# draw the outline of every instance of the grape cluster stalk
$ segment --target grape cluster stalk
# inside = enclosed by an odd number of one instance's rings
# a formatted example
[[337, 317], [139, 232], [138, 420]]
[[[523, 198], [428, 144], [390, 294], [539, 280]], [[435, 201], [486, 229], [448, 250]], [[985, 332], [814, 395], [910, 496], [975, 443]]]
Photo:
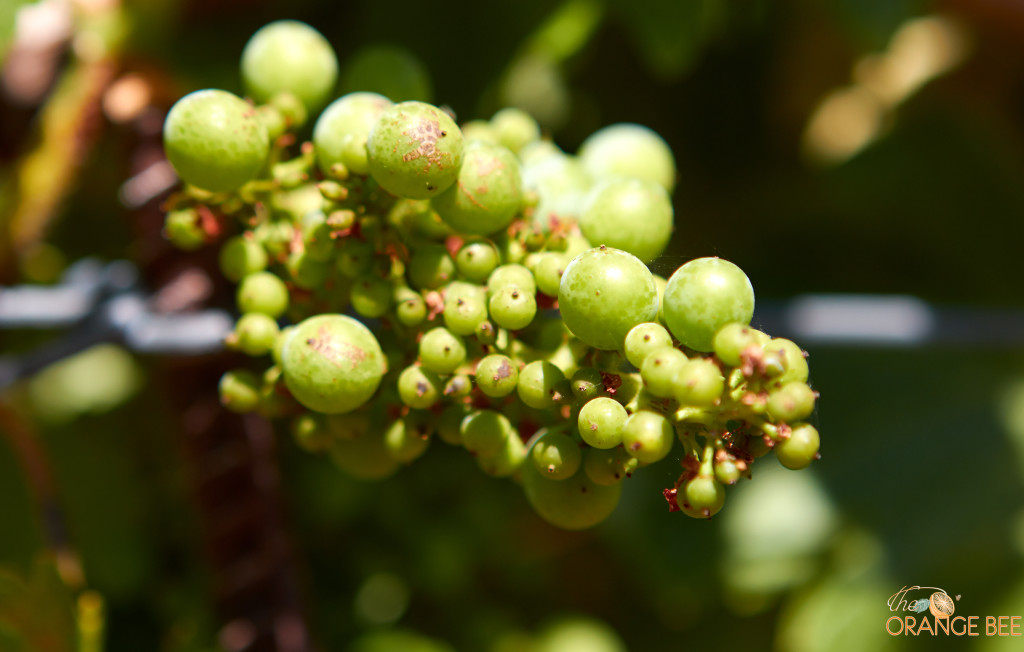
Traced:
[[[623, 481], [641, 468], [669, 457], [681, 460], [682, 474], [664, 493], [672, 511], [707, 519], [723, 508], [726, 486], [750, 477], [753, 462], [771, 451], [789, 469], [802, 469], [818, 457], [819, 434], [810, 423], [817, 395], [809, 386], [806, 354], [794, 343], [751, 328], [755, 293], [745, 273], [733, 263], [714, 257], [691, 260], [665, 280], [646, 266], [665, 250], [673, 231], [674, 158], [661, 136], [638, 124], [614, 124], [590, 135], [574, 156], [544, 138], [534, 118], [514, 107], [461, 125], [444, 109], [419, 101], [394, 102], [378, 94], [358, 91], [330, 101], [338, 66], [334, 50], [313, 27], [290, 20], [261, 27], [243, 51], [241, 71], [250, 101], [219, 89], [198, 90], [178, 100], [165, 119], [164, 149], [185, 186], [169, 200], [164, 235], [186, 250], [218, 243], [221, 272], [237, 286], [238, 321], [226, 344], [268, 364], [262, 374], [240, 367], [220, 379], [220, 400], [228, 410], [290, 420], [291, 433], [302, 449], [327, 454], [343, 471], [362, 479], [383, 479], [425, 454], [433, 440], [465, 448], [484, 473], [521, 483], [528, 501], [543, 519], [565, 529], [584, 529], [607, 519], [619, 502]], [[296, 135], [315, 113], [311, 142], [296, 144]]]

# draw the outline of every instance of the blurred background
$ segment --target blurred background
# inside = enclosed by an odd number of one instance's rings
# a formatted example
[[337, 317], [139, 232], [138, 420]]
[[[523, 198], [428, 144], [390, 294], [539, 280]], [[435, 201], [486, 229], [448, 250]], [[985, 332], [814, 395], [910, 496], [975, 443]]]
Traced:
[[[237, 58], [250, 35], [266, 22], [287, 17], [306, 21], [330, 39], [342, 64], [339, 93], [359, 89], [447, 105], [463, 120], [489, 117], [504, 104], [527, 108], [566, 152], [603, 125], [631, 121], [652, 127], [669, 142], [677, 158], [676, 229], [669, 251], [651, 267], [664, 275], [695, 256], [717, 255], [738, 263], [752, 279], [759, 301], [755, 323], [808, 349], [824, 457], [805, 472], [787, 472], [765, 457], [754, 477], [729, 491], [726, 509], [709, 523], [669, 514], [661, 492], [679, 473], [671, 458], [627, 481], [621, 506], [607, 522], [579, 534], [553, 529], [533, 514], [516, 485], [482, 475], [468, 456], [440, 445], [391, 479], [371, 484], [352, 481], [323, 457], [302, 453], [276, 424], [226, 415], [217, 405], [215, 382], [231, 357], [139, 354], [111, 342], [38, 363], [38, 371], [0, 391], [0, 650], [482, 650], [495, 652], [708, 649], [775, 650], [1002, 649], [1019, 639], [938, 637], [926, 641], [886, 635], [887, 599], [906, 585], [928, 585], [959, 595], [958, 615], [1024, 615], [1024, 303], [1020, 267], [1024, 227], [1024, 3], [1008, 0], [533, 0], [435, 3], [236, 0], [7, 0], [0, 3], [0, 285], [54, 284], [80, 259], [133, 261], [157, 308], [180, 311], [231, 305], [225, 282], [206, 275], [212, 254], [176, 252], [162, 237], [159, 204], [174, 182], [161, 158], [160, 131], [165, 110], [184, 93], [211, 86], [241, 93]], [[0, 356], [66, 344], [57, 330], [0, 330]]]

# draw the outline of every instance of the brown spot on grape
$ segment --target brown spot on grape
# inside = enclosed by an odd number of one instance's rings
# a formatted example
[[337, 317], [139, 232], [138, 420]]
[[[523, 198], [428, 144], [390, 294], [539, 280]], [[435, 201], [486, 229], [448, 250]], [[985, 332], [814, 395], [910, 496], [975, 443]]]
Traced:
[[421, 397], [425, 395], [429, 388], [427, 384], [421, 381], [416, 383], [416, 389], [417, 395]]
[[354, 369], [368, 357], [366, 351], [348, 342], [342, 341], [332, 335], [325, 327], [321, 327], [315, 337], [307, 339], [306, 343], [313, 350], [335, 366], [342, 367], [345, 362], [349, 362], [350, 368]]

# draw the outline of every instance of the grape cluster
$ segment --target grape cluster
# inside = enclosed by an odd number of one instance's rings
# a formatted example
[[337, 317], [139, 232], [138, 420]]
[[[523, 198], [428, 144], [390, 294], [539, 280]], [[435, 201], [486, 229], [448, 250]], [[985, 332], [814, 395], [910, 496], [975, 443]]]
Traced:
[[270, 24], [255, 33], [242, 56], [242, 78], [255, 104], [221, 90], [201, 90], [179, 99], [167, 116], [164, 133], [167, 156], [187, 186], [169, 201], [166, 235], [187, 249], [220, 240], [220, 269], [236, 285], [239, 320], [227, 343], [240, 352], [272, 361], [262, 375], [241, 368], [224, 375], [219, 388], [227, 409], [287, 419], [300, 447], [327, 453], [343, 470], [362, 479], [384, 478], [424, 454], [433, 439], [464, 448], [486, 474], [520, 481], [530, 504], [545, 520], [567, 529], [587, 528], [607, 518], [619, 501], [623, 478], [670, 455], [681, 460], [682, 474], [665, 495], [673, 511], [708, 519], [724, 505], [724, 487], [750, 475], [753, 461], [773, 450], [786, 468], [804, 468], [818, 455], [819, 433], [807, 422], [816, 404], [804, 354], [797, 345], [751, 328], [754, 289], [738, 266], [714, 257], [689, 261], [664, 280], [647, 267], [667, 246], [673, 227], [674, 160], [660, 136], [639, 125], [614, 125], [589, 136], [576, 157], [557, 149], [528, 114], [511, 108], [461, 126], [443, 109], [416, 100], [397, 103], [375, 93], [351, 93], [329, 103], [312, 126], [312, 141], [296, 146], [296, 136], [332, 90], [338, 64], [328, 42], [308, 25], [288, 21]]

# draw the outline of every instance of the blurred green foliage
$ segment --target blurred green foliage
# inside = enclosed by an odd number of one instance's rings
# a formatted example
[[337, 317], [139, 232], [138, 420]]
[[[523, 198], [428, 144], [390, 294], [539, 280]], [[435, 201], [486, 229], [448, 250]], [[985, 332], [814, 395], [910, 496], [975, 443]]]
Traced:
[[[556, 531], [533, 515], [516, 485], [483, 476], [470, 458], [435, 442], [425, 458], [388, 481], [370, 485], [345, 478], [326, 458], [304, 454], [279, 430], [285, 495], [314, 637], [326, 649], [539, 651], [565, 633], [557, 619], [582, 614], [615, 630], [602, 640], [632, 650], [692, 649], [869, 650], [912, 648], [924, 642], [886, 636], [887, 598], [905, 585], [928, 584], [962, 594], [957, 613], [984, 615], [1024, 614], [1024, 424], [1024, 355], [1020, 351], [937, 346], [912, 350], [810, 348], [824, 458], [805, 473], [758, 467], [755, 480], [729, 492], [723, 516], [704, 523], [669, 514], [660, 493], [678, 474], [672, 458], [629, 481], [620, 508], [607, 522], [583, 534]], [[800, 134], [823, 95], [849, 83], [857, 59], [883, 49], [904, 20], [936, 9], [924, 0], [731, 1], [599, 0], [416, 3], [138, 0], [126, 3], [129, 29], [124, 67], [157, 67], [172, 80], [178, 95], [205, 86], [240, 91], [236, 59], [252, 31], [273, 18], [305, 19], [324, 33], [340, 53], [343, 80], [366, 79], [347, 67], [367, 45], [416, 56], [429, 76], [411, 76], [395, 93], [430, 97], [457, 110], [460, 120], [488, 117], [510, 97], [532, 102], [558, 144], [570, 150], [598, 126], [626, 120], [652, 126], [672, 145], [679, 164], [675, 240], [654, 269], [663, 273], [696, 256], [719, 255], [742, 265], [762, 299], [816, 291], [913, 294], [936, 302], [1021, 309], [1018, 247], [1024, 236], [1024, 124], [1020, 120], [1024, 58], [1017, 39], [968, 11], [962, 17], [977, 46], [963, 68], [931, 83], [897, 109], [889, 132], [844, 163], [815, 168], [800, 156]], [[47, 390], [44, 375], [6, 398], [31, 421], [52, 465], [71, 540], [82, 559], [87, 582], [107, 599], [107, 650], [216, 650], [217, 621], [182, 454], [155, 361], [106, 360], [120, 369], [120, 402], [73, 409], [74, 420], [58, 420], [31, 395], [53, 391], [54, 405], [76, 405], [57, 381]], [[40, 600], [59, 617], [52, 634], [71, 637], [72, 606], [41, 559], [45, 528], [13, 446], [0, 445], [0, 649], [14, 619], [29, 632]], [[135, 257], [140, 249], [116, 197], [132, 158], [125, 133], [107, 126], [46, 238], [66, 259]], [[0, 139], [16, 146], [0, 158], [1, 176], [33, 142], [3, 110]], [[0, 53], [5, 52], [17, 3], [0, 3]], [[27, 349], [39, 336], [4, 333], [0, 353]], [[513, 82], [522, 77], [545, 84], [543, 93], [520, 93]], [[937, 637], [928, 647], [959, 650], [965, 642]], [[979, 646], [991, 650], [1017, 639], [981, 639]]]

